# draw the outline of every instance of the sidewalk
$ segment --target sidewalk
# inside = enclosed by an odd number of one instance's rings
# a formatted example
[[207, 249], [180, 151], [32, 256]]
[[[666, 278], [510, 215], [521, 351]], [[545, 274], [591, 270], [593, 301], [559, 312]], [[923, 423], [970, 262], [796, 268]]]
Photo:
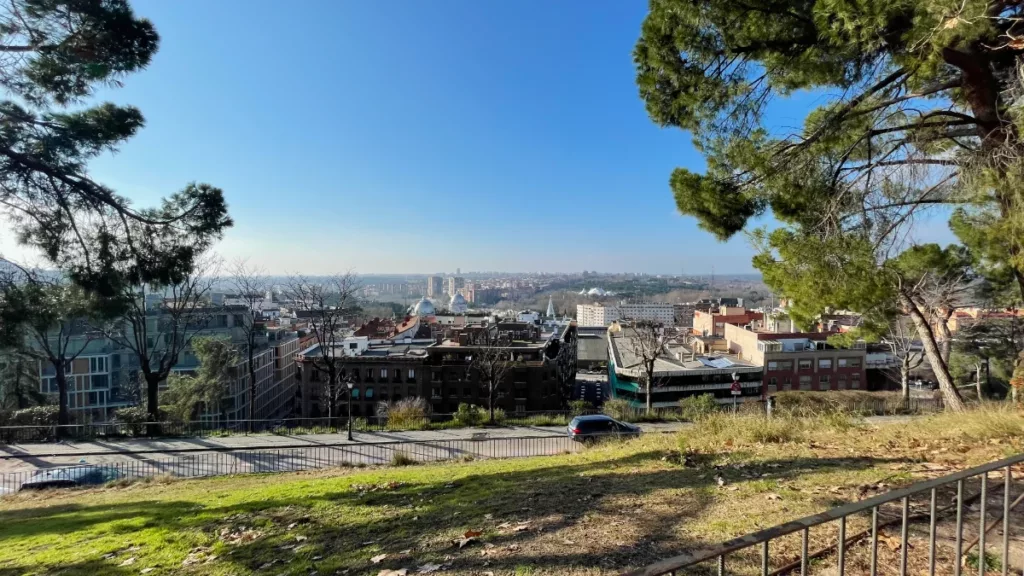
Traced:
[[[268, 449], [291, 447], [348, 444], [347, 435], [343, 432], [334, 434], [285, 435], [277, 434], [232, 435], [220, 437], [101, 440], [36, 444], [22, 444], [0, 445], [0, 460], [18, 460], [30, 457], [73, 457], [83, 455], [126, 453], [164, 454], [177, 452], [222, 451], [237, 449]], [[538, 437], [565, 434], [565, 426], [546, 426], [542, 427], [514, 427], [470, 428], [436, 431], [374, 432], [354, 432], [354, 443], [418, 442], [446, 440], [471, 440], [476, 435], [483, 435], [487, 438]], [[678, 430], [687, 425], [683, 423], [654, 423], [640, 425], [645, 432], [662, 432]]]

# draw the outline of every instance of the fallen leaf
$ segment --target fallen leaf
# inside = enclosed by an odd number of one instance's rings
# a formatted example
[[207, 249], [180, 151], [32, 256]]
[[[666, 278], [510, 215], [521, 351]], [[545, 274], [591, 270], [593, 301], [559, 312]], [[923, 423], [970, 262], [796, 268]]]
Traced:
[[464, 533], [464, 538], [473, 538], [478, 537], [482, 535], [482, 531], [476, 531], [470, 530]]
[[476, 537], [467, 537], [459, 540], [457, 542], [459, 549], [461, 549], [465, 547], [478, 541]]
[[307, 540], [308, 538], [307, 536], [303, 535], [297, 535], [295, 538], [297, 542], [302, 542]]
[[777, 501], [781, 500], [781, 496], [775, 493], [770, 493], [766, 495], [766, 499], [772, 501]]
[[575, 545], [575, 542], [567, 539], [566, 539], [562, 541], [564, 542], [563, 543], [567, 545]]
[[145, 568], [140, 571], [141, 574], [146, 574], [155, 570], [155, 568], [149, 567], [150, 568]]
[[121, 562], [119, 566], [129, 566], [135, 563], [136, 559], [135, 557], [131, 557]]
[[399, 553], [399, 554], [406, 555], [410, 554], [412, 551], [412, 549], [407, 549], [400, 552]]
[[379, 563], [386, 559], [388, 555], [386, 554], [381, 554], [371, 558], [370, 561], [375, 564]]
[[390, 570], [386, 569], [379, 572], [377, 576], [405, 576], [409, 573], [407, 568], [402, 568], [397, 570]]
[[431, 573], [439, 571], [443, 566], [440, 564], [428, 563], [419, 567], [417, 571], [419, 573]]

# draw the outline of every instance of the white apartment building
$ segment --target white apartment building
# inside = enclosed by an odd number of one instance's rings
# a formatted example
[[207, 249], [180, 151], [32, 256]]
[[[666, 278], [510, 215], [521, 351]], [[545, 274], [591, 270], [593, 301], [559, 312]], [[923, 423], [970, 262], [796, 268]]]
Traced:
[[582, 326], [607, 326], [619, 320], [639, 320], [656, 322], [668, 327], [675, 326], [675, 312], [673, 304], [663, 303], [632, 303], [624, 302], [617, 305], [591, 304], [583, 304], [577, 305], [577, 325]]

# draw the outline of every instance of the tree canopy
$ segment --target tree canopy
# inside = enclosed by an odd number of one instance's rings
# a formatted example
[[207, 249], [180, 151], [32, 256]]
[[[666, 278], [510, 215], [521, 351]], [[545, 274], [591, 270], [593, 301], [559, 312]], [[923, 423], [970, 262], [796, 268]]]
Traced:
[[[768, 244], [775, 251], [798, 236], [827, 244], [860, 243], [877, 262], [895, 256], [907, 246], [907, 230], [922, 209], [943, 204], [957, 207], [951, 223], [985, 275], [1016, 284], [1018, 293], [1024, 293], [1024, 259], [1021, 248], [1021, 186], [1012, 185], [1022, 177], [1020, 131], [1022, 90], [1016, 60], [1023, 50], [1022, 3], [991, 0], [743, 0], [652, 0], [634, 54], [640, 95], [655, 123], [689, 130], [708, 163], [703, 175], [679, 167], [669, 180], [680, 212], [696, 217], [701, 226], [723, 240], [746, 228], [751, 218], [770, 212], [788, 228]], [[806, 115], [803, 125], [788, 133], [766, 123], [766, 111], [772, 100], [799, 91], [814, 93], [825, 104]]]
[[136, 208], [129, 199], [88, 176], [88, 162], [100, 154], [112, 152], [144, 126], [144, 118], [138, 108], [108, 103], [85, 106], [99, 86], [119, 86], [123, 77], [147, 67], [159, 44], [159, 36], [150, 21], [135, 16], [126, 0], [9, 0], [0, 7], [0, 84], [6, 95], [0, 102], [0, 204], [6, 217], [15, 220], [18, 241], [41, 249], [47, 259], [83, 287], [114, 302], [124, 284], [150, 283], [167, 286], [181, 281], [199, 255], [231, 225], [222, 191], [208, 184], [189, 184], [154, 207]]

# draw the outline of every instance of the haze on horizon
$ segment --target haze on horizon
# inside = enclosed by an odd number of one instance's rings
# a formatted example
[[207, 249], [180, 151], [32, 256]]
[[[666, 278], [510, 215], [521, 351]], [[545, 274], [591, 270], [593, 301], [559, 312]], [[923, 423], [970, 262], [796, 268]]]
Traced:
[[[299, 11], [268, 0], [177, 1], [136, 0], [135, 11], [153, 21], [163, 40], [148, 70], [125, 78], [123, 88], [101, 92], [97, 99], [139, 106], [148, 125], [116, 154], [93, 162], [91, 176], [145, 206], [195, 180], [223, 188], [236, 224], [217, 249], [228, 260], [245, 257], [272, 274], [325, 274], [348, 270], [363, 274], [426, 274], [457, 269], [552, 272], [609, 271], [699, 275], [751, 273], [752, 248], [742, 236], [722, 244], [677, 213], [667, 180], [677, 165], [700, 171], [704, 163], [685, 132], [660, 129], [649, 120], [635, 88], [631, 53], [647, 8], [645, 2], [545, 3], [538, 0], [501, 4], [448, 0], [428, 3], [308, 2]], [[784, 126], [797, 126], [816, 99], [809, 94], [774, 104], [769, 120]], [[0, 227], [0, 255], [31, 263], [34, 255], [15, 245], [14, 230]], [[942, 226], [930, 240], [948, 242], [952, 238]]]

